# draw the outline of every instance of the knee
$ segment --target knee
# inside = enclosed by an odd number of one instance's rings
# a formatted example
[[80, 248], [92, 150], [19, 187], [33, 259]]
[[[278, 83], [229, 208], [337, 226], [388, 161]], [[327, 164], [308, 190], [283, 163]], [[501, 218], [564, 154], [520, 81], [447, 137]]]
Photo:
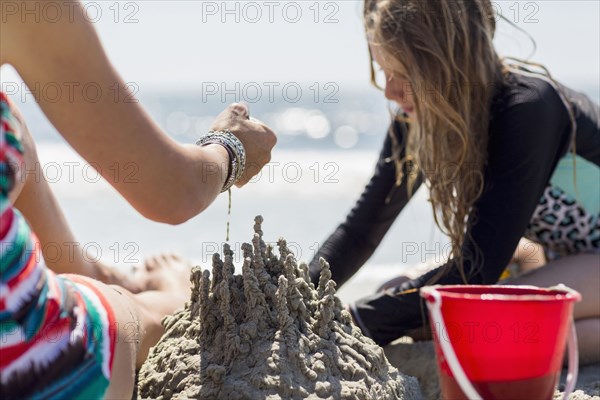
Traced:
[[42, 170], [38, 157], [36, 147], [32, 137], [24, 120], [16, 110], [15, 112], [17, 117], [18, 125], [15, 129], [19, 129], [20, 142], [23, 148], [23, 157], [19, 165], [12, 165], [15, 171], [15, 185], [11, 191], [9, 197], [13, 205], [22, 192], [24, 188], [45, 179]]
[[[105, 398], [131, 398], [133, 392], [135, 380], [135, 361], [137, 350], [137, 346], [128, 340], [128, 335], [119, 333], [117, 339], [111, 374], [110, 383]], [[120, 333], [124, 329], [119, 329]]]

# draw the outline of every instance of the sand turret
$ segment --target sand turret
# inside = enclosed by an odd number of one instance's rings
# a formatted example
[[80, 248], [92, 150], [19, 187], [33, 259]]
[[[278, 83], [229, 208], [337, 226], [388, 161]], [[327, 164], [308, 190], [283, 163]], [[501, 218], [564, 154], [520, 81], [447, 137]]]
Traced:
[[165, 334], [153, 349], [139, 373], [138, 396], [143, 399], [193, 398], [198, 399], [387, 399], [416, 399], [421, 397], [416, 379], [402, 375], [389, 364], [382, 349], [370, 339], [363, 336], [335, 294], [336, 290], [327, 261], [321, 260], [321, 277], [317, 288], [310, 282], [307, 265], [298, 263], [282, 238], [278, 243], [278, 257], [262, 238], [262, 217], [256, 217], [252, 244], [243, 244], [242, 249], [244, 258], [241, 275], [235, 275], [233, 253], [228, 245], [223, 246], [223, 259], [216, 253], [213, 258], [212, 280], [208, 271], [197, 267], [192, 272], [192, 296], [184, 309], [164, 319]]

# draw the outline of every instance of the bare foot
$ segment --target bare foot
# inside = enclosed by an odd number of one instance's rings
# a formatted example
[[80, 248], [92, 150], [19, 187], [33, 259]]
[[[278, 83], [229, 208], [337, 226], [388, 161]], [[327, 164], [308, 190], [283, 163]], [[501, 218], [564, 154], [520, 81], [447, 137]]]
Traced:
[[181, 295], [185, 300], [189, 299], [191, 291], [190, 275], [193, 264], [184, 258], [174, 254], [162, 254], [160, 255], [152, 256], [145, 259], [142, 265], [134, 267], [133, 274], [133, 281], [140, 286], [142, 291], [147, 291], [152, 290], [166, 292], [175, 295]]
[[118, 285], [128, 290], [132, 293], [138, 293], [144, 291], [144, 286], [129, 274], [119, 271], [118, 267], [114, 267], [106, 265], [101, 262], [95, 262], [94, 266], [97, 276], [94, 277], [107, 285]]

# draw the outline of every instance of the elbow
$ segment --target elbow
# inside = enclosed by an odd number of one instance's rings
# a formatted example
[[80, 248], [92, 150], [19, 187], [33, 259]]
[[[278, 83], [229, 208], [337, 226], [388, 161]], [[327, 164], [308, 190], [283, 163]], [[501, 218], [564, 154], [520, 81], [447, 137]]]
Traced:
[[195, 216], [191, 214], [181, 210], [175, 210], [159, 214], [158, 214], [149, 218], [156, 222], [174, 226], [183, 224], [188, 221]]
[[153, 221], [175, 226], [185, 223], [205, 210], [210, 205], [210, 201], [205, 196], [199, 195], [193, 196], [180, 196], [177, 200], [173, 197], [162, 204], [155, 203], [144, 209], [138, 211], [145, 217]]
[[188, 221], [194, 217], [205, 209], [205, 207], [197, 211], [190, 209], [186, 207], [172, 207], [165, 210], [154, 210], [151, 212], [146, 213], [142, 213], [143, 216], [153, 221], [160, 223], [176, 226], [184, 223]]
[[183, 224], [207, 209], [220, 193], [220, 186], [198, 174], [197, 168], [192, 168], [188, 165], [178, 166], [168, 173], [169, 179], [155, 179], [151, 185], [147, 185], [144, 191], [137, 195], [138, 204], [133, 205], [143, 216], [153, 221], [170, 225], [178, 225]]

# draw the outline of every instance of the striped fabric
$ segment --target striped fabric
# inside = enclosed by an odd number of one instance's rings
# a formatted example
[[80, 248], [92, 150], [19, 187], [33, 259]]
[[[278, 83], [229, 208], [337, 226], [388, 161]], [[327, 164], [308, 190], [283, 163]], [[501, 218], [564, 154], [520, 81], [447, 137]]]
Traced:
[[0, 92], [0, 118], [1, 122], [0, 139], [0, 399], [96, 399], [103, 398], [110, 380], [116, 337], [114, 313], [100, 292], [82, 279], [75, 276], [57, 276], [46, 267], [41, 253], [39, 241], [19, 211], [13, 208], [8, 196], [19, 179], [23, 155], [18, 122], [10, 111], [8, 99]]

